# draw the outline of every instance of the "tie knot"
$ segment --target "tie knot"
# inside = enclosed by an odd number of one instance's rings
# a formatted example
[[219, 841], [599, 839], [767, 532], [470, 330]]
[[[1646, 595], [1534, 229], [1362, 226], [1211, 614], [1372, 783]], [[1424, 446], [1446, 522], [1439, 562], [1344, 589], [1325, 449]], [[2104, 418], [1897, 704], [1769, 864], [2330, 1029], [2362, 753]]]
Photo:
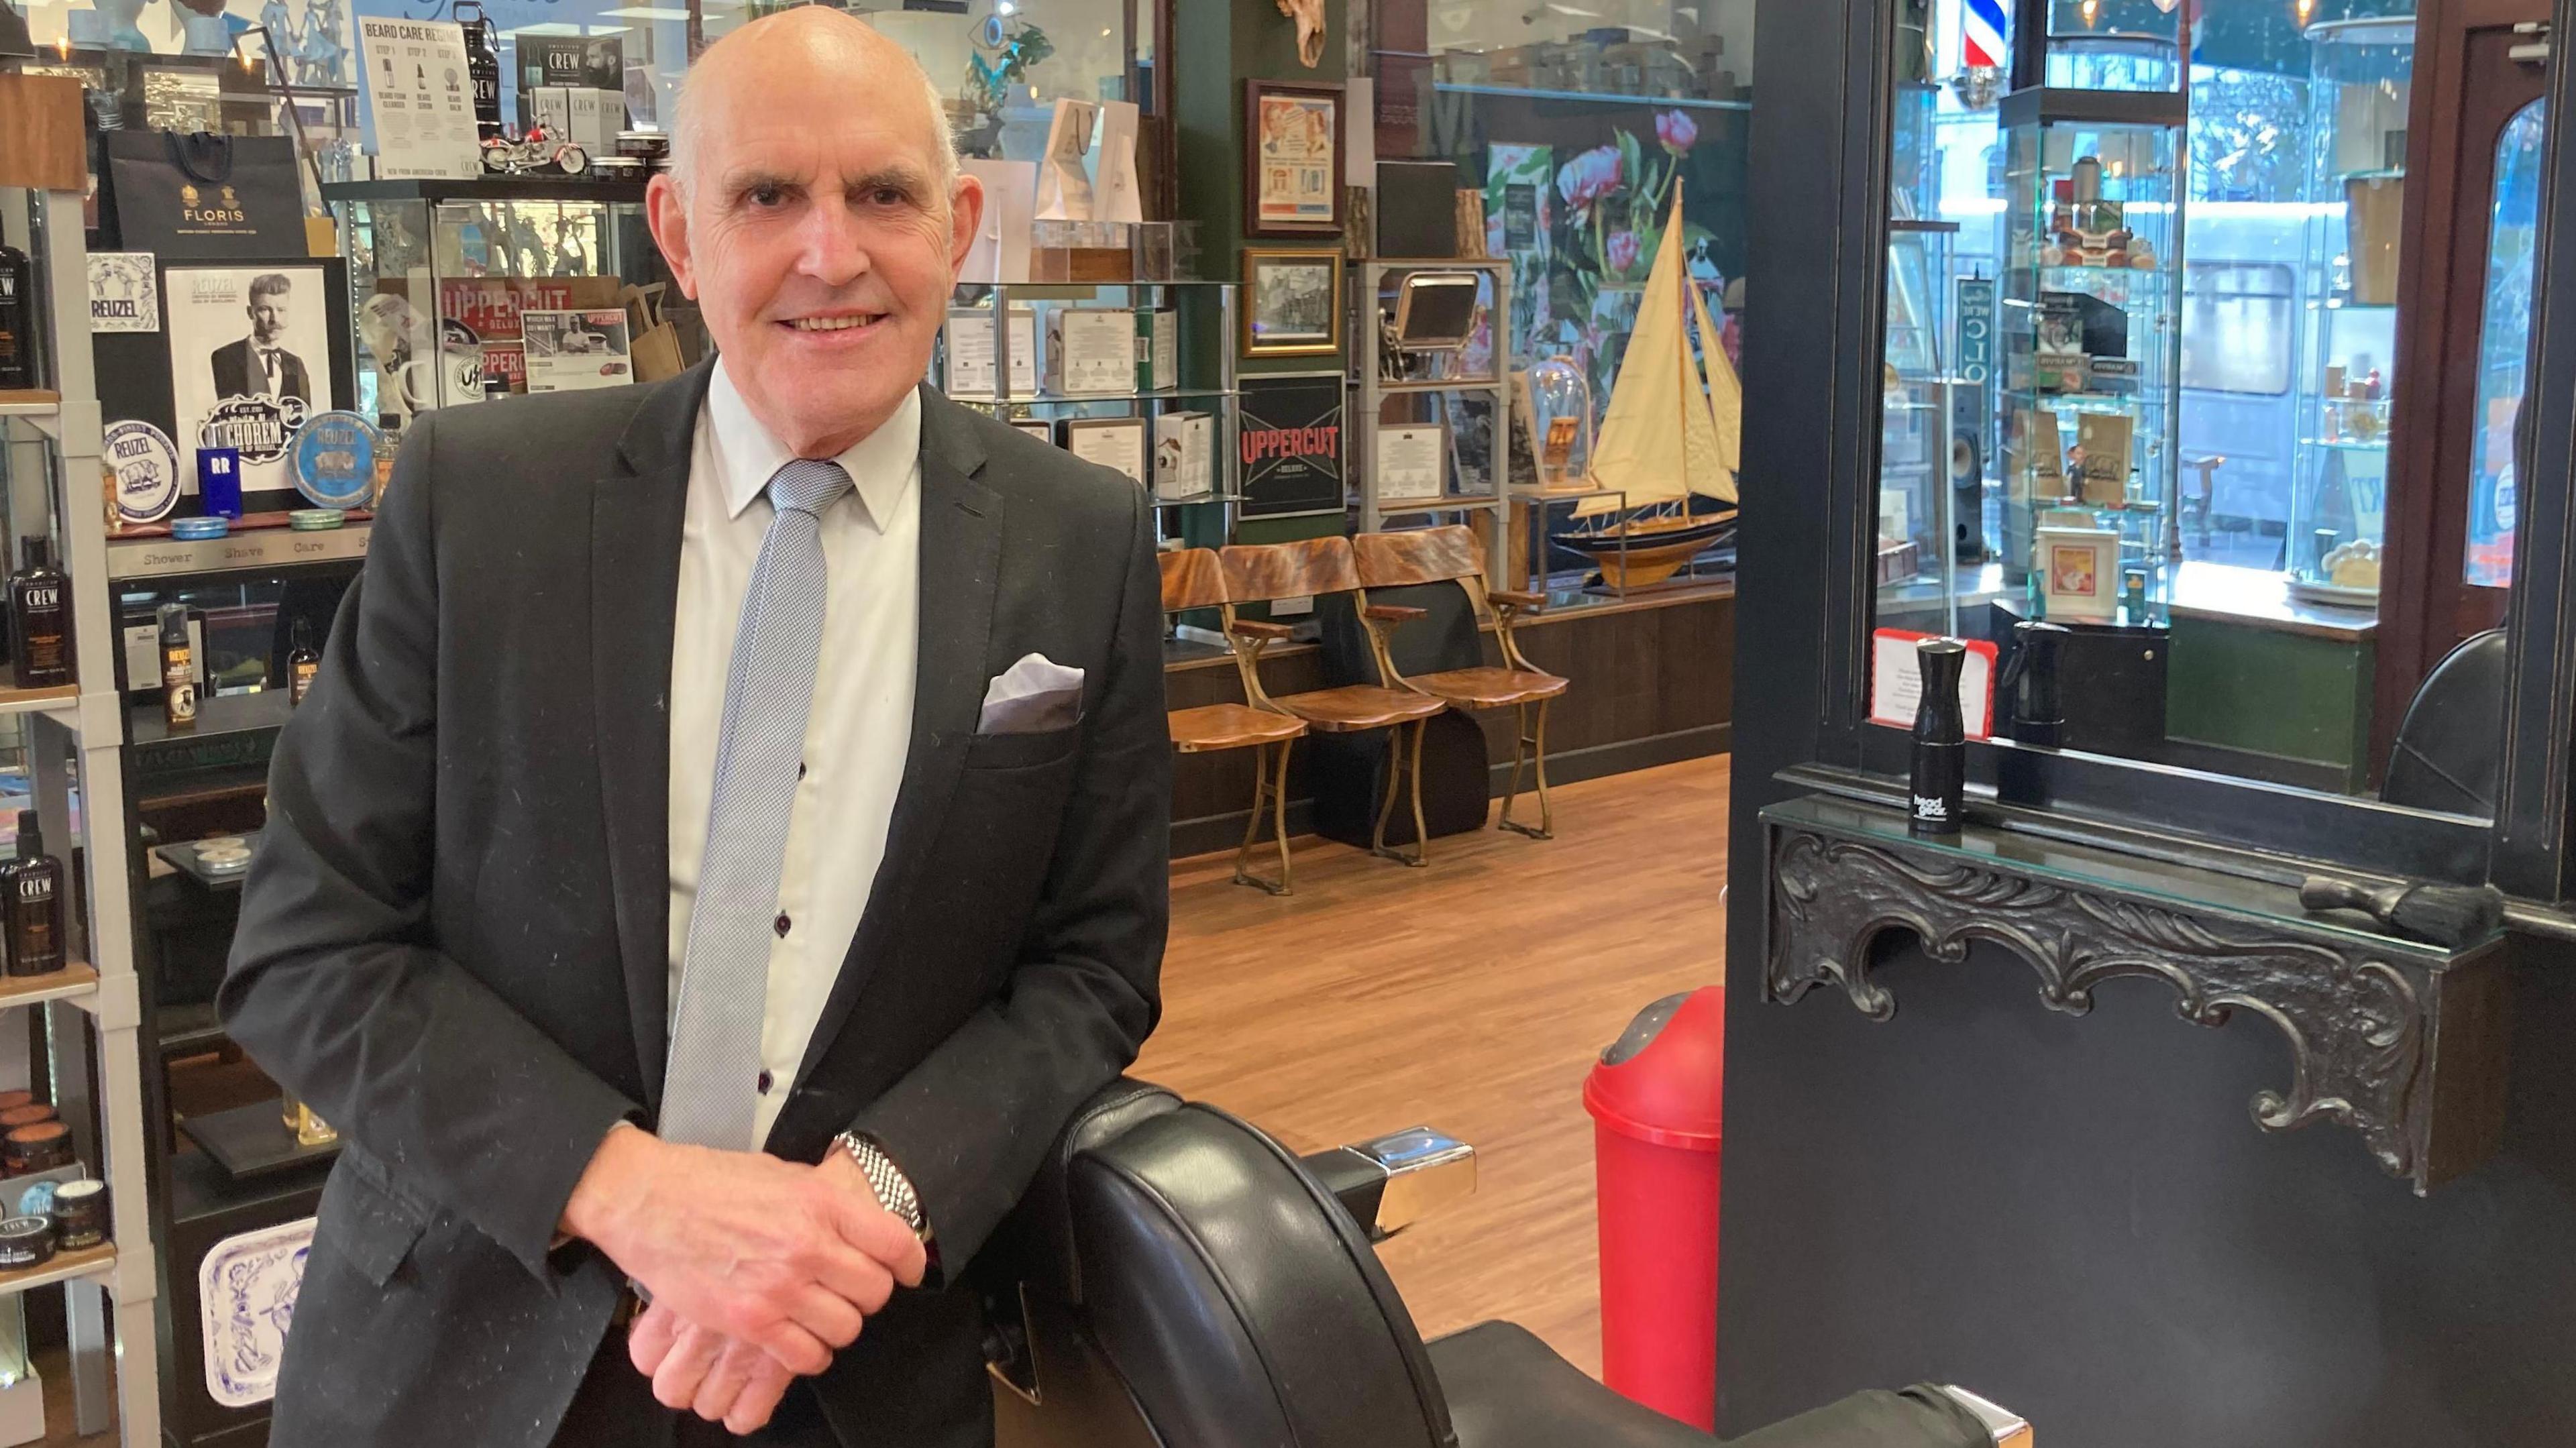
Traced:
[[830, 460], [795, 459], [787, 463], [772, 478], [768, 490], [773, 506], [780, 511], [794, 510], [817, 516], [853, 486], [852, 481], [840, 464]]

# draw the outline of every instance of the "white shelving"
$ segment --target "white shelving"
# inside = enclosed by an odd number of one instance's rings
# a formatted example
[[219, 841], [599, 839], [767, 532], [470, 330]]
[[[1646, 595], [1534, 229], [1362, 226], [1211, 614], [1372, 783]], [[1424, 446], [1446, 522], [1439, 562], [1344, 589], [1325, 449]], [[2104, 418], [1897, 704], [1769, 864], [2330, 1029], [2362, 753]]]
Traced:
[[135, 969], [121, 757], [126, 726], [111, 666], [117, 652], [104, 523], [98, 499], [101, 423], [90, 343], [81, 194], [0, 188], [7, 239], [37, 257], [55, 400], [11, 394], [0, 400], [0, 433], [9, 445], [14, 502], [31, 522], [30, 493], [42, 489], [73, 589], [73, 644], [81, 675], [76, 689], [0, 691], [0, 713], [26, 716], [33, 794], [50, 853], [86, 868], [75, 897], [88, 907], [72, 937], [87, 959], [49, 976], [0, 978], [0, 1008], [43, 1011], [57, 1113], [72, 1128], [77, 1156], [108, 1184], [112, 1244], [58, 1256], [40, 1268], [0, 1275], [0, 1296], [60, 1284], [66, 1295], [75, 1433], [91, 1436], [115, 1425], [126, 1448], [157, 1448], [161, 1442], [154, 1271], [145, 1134], [139, 992]]
[[[1458, 258], [1454, 259], [1371, 259], [1354, 264], [1351, 309], [1353, 348], [1352, 406], [1346, 411], [1350, 490], [1358, 506], [1360, 532], [1380, 532], [1388, 520], [1449, 513], [1481, 523], [1485, 538], [1488, 577], [1506, 578], [1512, 396], [1508, 378], [1508, 347], [1513, 289], [1513, 264], [1506, 259]], [[1490, 330], [1495, 340], [1496, 376], [1391, 380], [1383, 376], [1379, 299], [1388, 280], [1407, 272], [1477, 271], [1490, 277]], [[1490, 397], [1490, 490], [1421, 499], [1386, 499], [1379, 492], [1377, 437], [1384, 398], [1411, 395], [1439, 396], [1442, 419], [1449, 421], [1454, 451], [1456, 402], [1463, 397]], [[1455, 490], [1464, 481], [1451, 472], [1447, 486]]]

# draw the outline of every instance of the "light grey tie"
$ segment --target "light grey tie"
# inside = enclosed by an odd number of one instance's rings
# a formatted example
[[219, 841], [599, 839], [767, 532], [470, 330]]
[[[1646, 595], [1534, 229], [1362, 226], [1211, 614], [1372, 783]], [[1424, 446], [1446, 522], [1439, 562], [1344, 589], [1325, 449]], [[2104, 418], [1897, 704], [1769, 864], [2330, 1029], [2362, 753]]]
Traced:
[[663, 1139], [735, 1150], [753, 1150], [769, 963], [783, 859], [799, 777], [827, 603], [827, 569], [820, 541], [820, 514], [853, 485], [836, 462], [799, 459], [782, 466], [767, 488], [777, 514], [768, 529], [744, 599], [729, 669], [704, 852], [686, 939], [660, 1118]]

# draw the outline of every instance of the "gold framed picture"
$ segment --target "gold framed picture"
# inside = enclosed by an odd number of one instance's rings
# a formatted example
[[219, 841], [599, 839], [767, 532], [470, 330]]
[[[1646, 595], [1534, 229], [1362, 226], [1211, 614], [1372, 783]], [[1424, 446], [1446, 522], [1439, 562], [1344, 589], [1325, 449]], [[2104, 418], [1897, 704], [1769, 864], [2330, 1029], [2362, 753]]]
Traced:
[[1243, 255], [1244, 275], [1241, 352], [1249, 357], [1335, 354], [1341, 350], [1343, 258], [1339, 250], [1246, 248]]

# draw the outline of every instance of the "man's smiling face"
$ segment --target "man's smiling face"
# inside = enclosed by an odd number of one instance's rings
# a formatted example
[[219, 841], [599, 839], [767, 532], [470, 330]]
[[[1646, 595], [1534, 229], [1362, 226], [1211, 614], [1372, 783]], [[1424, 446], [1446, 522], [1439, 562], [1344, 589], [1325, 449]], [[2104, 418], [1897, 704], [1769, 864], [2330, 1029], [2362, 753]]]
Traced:
[[654, 230], [683, 292], [696, 300], [732, 379], [757, 417], [799, 456], [832, 456], [876, 429], [922, 380], [945, 316], [956, 270], [980, 220], [981, 191], [971, 179], [952, 183], [937, 114], [909, 59], [861, 21], [807, 6], [748, 26], [704, 57], [686, 95], [692, 144], [681, 158], [685, 176], [655, 178], [650, 205]]

